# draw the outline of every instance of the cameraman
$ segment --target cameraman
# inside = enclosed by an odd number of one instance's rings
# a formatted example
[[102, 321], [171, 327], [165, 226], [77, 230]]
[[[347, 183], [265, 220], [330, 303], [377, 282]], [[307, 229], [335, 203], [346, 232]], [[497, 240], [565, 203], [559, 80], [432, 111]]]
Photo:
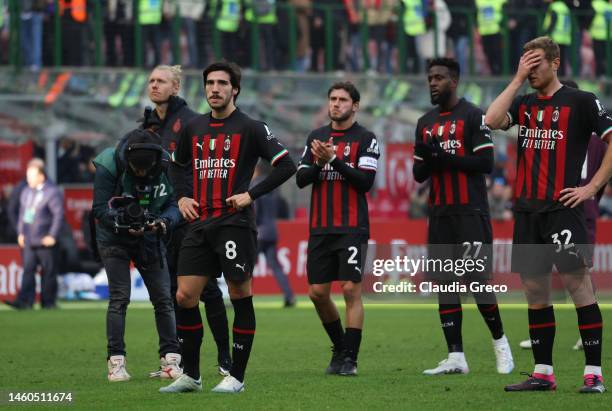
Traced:
[[160, 237], [173, 227], [178, 221], [180, 216], [171, 186], [163, 168], [164, 153], [159, 136], [152, 131], [137, 129], [127, 134], [119, 148], [107, 148], [93, 160], [96, 170], [94, 184], [93, 213], [96, 220], [95, 236], [99, 253], [107, 273], [110, 297], [107, 313], [108, 365], [108, 381], [127, 381], [130, 377], [125, 368], [125, 345], [124, 340], [126, 309], [130, 301], [131, 282], [129, 262], [133, 261], [142, 276], [155, 310], [156, 325], [159, 338], [159, 355], [165, 359], [166, 366], [162, 371], [162, 378], [177, 378], [182, 372], [179, 366], [181, 359], [177, 337], [174, 310], [170, 290], [170, 280], [165, 261], [165, 249]]

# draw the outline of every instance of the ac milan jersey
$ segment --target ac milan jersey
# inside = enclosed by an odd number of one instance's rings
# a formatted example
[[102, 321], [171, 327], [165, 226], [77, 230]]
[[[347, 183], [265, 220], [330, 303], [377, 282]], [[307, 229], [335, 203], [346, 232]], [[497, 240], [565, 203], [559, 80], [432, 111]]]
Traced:
[[228, 117], [221, 120], [214, 119], [210, 114], [200, 115], [191, 120], [184, 129], [173, 157], [173, 161], [180, 165], [185, 166], [191, 162], [193, 177], [193, 197], [199, 204], [200, 221], [207, 223], [221, 223], [225, 225], [247, 226], [255, 229], [254, 214], [251, 206], [239, 212], [226, 204], [226, 199], [232, 195], [247, 192], [257, 161], [261, 157], [269, 161], [272, 165], [289, 153], [279, 142], [265, 123], [254, 120], [237, 109]]
[[[457, 105], [449, 112], [441, 112], [439, 107], [428, 112], [418, 120], [416, 129], [415, 142], [428, 143], [434, 136], [447, 153], [456, 156], [476, 155], [482, 150], [492, 150], [493, 146], [490, 135], [490, 129], [484, 124], [484, 114], [481, 109], [462, 98]], [[472, 173], [448, 168], [443, 170], [433, 170], [431, 174], [431, 182], [429, 199], [430, 215], [483, 214], [489, 214], [485, 176], [481, 173]], [[423, 160], [415, 155], [415, 162]]]
[[[365, 192], [360, 192], [347, 181], [339, 171], [334, 170], [331, 164], [326, 164], [320, 171], [317, 179], [313, 184], [311, 195], [310, 220], [310, 231], [311, 235], [330, 234], [344, 234], [355, 233], [369, 235], [369, 229], [368, 206]], [[378, 143], [373, 133], [355, 122], [351, 127], [345, 130], [335, 130], [328, 125], [312, 131], [308, 138], [298, 169], [306, 167], [312, 167], [316, 160], [311, 151], [312, 141], [316, 139], [326, 143], [332, 137], [336, 158], [353, 168], [357, 168], [366, 172], [376, 172], [379, 155]]]
[[519, 125], [518, 140], [517, 171], [514, 193], [516, 211], [541, 212], [551, 211], [566, 208], [559, 200], [561, 189], [579, 186], [581, 173], [590, 137], [593, 132], [604, 138], [612, 131], [612, 119], [594, 94], [563, 86], [554, 95], [543, 97], [534, 93], [516, 97], [508, 113], [511, 125]]

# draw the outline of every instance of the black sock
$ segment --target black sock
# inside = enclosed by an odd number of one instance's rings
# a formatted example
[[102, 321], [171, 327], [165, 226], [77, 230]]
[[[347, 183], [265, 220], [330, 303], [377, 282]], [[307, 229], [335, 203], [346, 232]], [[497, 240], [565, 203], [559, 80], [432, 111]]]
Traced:
[[344, 341], [345, 343], [346, 355], [355, 361], [357, 361], [362, 335], [362, 330], [355, 328], [349, 328], [347, 327], [345, 332]]
[[585, 357], [585, 365], [601, 366], [602, 339], [603, 325], [602, 317], [600, 309], [597, 303], [591, 305], [582, 307], [576, 309], [578, 316], [579, 329], [583, 345]]
[[228, 321], [224, 301], [222, 295], [217, 298], [211, 299], [207, 299], [205, 302], [205, 311], [208, 324], [217, 346], [218, 354], [225, 355], [229, 355], [230, 352], [229, 347], [229, 336]]
[[231, 300], [235, 313], [233, 327], [233, 352], [232, 350], [233, 364], [230, 374], [241, 382], [244, 381], [244, 376], [253, 343], [256, 326], [255, 314], [253, 306], [252, 296], [240, 299]]
[[462, 326], [462, 309], [461, 304], [439, 304], [439, 315], [442, 327], [447, 344], [448, 352], [463, 352], [461, 328]]
[[553, 306], [540, 309], [528, 309], [529, 330], [532, 346], [533, 355], [535, 364], [553, 365], [552, 357], [552, 353], [556, 327]]
[[334, 346], [334, 350], [339, 352], [344, 350], [345, 346], [344, 339], [344, 333], [341, 322], [340, 317], [338, 319], [332, 322], [326, 323], [322, 323], [331, 341]]
[[176, 311], [177, 335], [181, 346], [182, 358], [184, 369], [184, 373], [197, 380], [200, 378], [200, 349], [203, 337], [203, 328], [201, 315], [199, 309], [199, 305], [191, 308], [186, 308], [178, 307]]
[[493, 339], [497, 339], [501, 338], [504, 334], [503, 329], [503, 325], [501, 319], [500, 313], [497, 304], [478, 304], [477, 306], [480, 312], [492, 335]]

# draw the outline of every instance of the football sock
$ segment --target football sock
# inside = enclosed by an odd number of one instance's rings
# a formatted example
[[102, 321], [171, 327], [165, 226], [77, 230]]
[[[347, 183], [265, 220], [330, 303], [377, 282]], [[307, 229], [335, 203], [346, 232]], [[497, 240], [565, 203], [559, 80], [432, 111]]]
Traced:
[[332, 322], [326, 323], [322, 323], [328, 335], [334, 346], [334, 351], [343, 351], [345, 347], [344, 340], [345, 337], [340, 318]]
[[461, 304], [439, 304], [439, 315], [446, 342], [448, 347], [448, 352], [463, 352], [461, 328], [462, 326], [462, 309]]
[[583, 345], [585, 357], [585, 364], [588, 366], [594, 366], [601, 367], [602, 340], [603, 324], [601, 312], [597, 303], [591, 305], [582, 307], [576, 309], [578, 317], [578, 321], [579, 329]]
[[492, 335], [493, 339], [497, 340], [501, 338], [504, 334], [503, 329], [503, 325], [501, 319], [500, 313], [497, 304], [477, 304], [478, 308], [480, 312]]
[[229, 355], [229, 338], [228, 321], [223, 298], [222, 295], [217, 298], [211, 299], [207, 299], [205, 303], [205, 311], [208, 324], [217, 346], [218, 353], [222, 354]]
[[177, 336], [181, 345], [182, 359], [184, 369], [184, 373], [197, 380], [200, 376], [200, 370], [199, 366], [200, 360], [200, 349], [203, 337], [203, 326], [198, 304], [195, 307], [189, 308], [178, 307], [176, 312], [177, 332]]
[[529, 331], [532, 344], [532, 350], [535, 364], [546, 365], [552, 366], [552, 352], [556, 327], [553, 307], [550, 306], [542, 309], [528, 309]]
[[256, 322], [254, 309], [253, 305], [252, 296], [231, 300], [235, 313], [233, 327], [233, 348], [232, 352], [233, 362], [232, 368], [230, 374], [238, 380], [242, 382], [244, 379], [245, 372], [252, 347], [256, 328]]
[[346, 352], [346, 355], [355, 361], [357, 361], [358, 354], [360, 346], [362, 335], [362, 330], [357, 328], [348, 328], [347, 326], [345, 333], [344, 339]]

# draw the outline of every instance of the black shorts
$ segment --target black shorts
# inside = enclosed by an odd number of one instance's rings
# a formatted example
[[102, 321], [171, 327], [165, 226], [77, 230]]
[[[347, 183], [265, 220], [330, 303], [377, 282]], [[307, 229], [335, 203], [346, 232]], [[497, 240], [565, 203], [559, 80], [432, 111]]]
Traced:
[[512, 255], [512, 266], [511, 271], [524, 275], [537, 275], [550, 273], [554, 265], [559, 272], [570, 273], [588, 266], [590, 256], [587, 231], [584, 213], [581, 207], [541, 213], [515, 212]]
[[190, 225], [190, 229], [183, 240], [180, 251], [178, 266], [178, 275], [195, 275], [211, 277], [220, 277], [222, 273], [227, 280], [241, 282], [251, 278], [257, 254], [257, 245], [256, 232], [247, 227], [216, 225], [211, 227], [204, 225]]
[[492, 243], [493, 237], [490, 219], [488, 215], [468, 214], [464, 215], [431, 216], [428, 220], [428, 268], [426, 272], [428, 279], [442, 282], [463, 280], [478, 281], [485, 281], [491, 279], [492, 265]]
[[352, 234], [331, 234], [329, 235], [316, 235], [310, 236], [308, 245], [307, 258], [307, 275], [309, 284], [320, 284], [329, 283], [333, 281], [351, 281], [359, 284], [362, 280], [362, 272], [367, 251], [368, 236]]

